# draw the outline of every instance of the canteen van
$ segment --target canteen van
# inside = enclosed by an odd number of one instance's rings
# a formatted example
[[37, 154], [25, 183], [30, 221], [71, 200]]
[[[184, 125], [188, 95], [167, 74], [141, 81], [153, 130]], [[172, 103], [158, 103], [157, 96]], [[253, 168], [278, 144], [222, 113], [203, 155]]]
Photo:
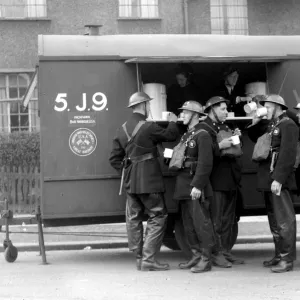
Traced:
[[[56, 226], [121, 222], [125, 221], [125, 193], [119, 197], [120, 177], [109, 164], [109, 157], [115, 132], [131, 113], [127, 106], [130, 95], [137, 91], [145, 90], [155, 98], [155, 117], [153, 121], [166, 125], [166, 121], [161, 120], [160, 115], [166, 108], [166, 90], [175, 80], [175, 68], [182, 63], [191, 65], [195, 74], [195, 81], [201, 85], [205, 100], [213, 91], [214, 82], [222, 79], [222, 69], [228, 64], [234, 64], [238, 66], [240, 77], [238, 83], [246, 87], [259, 86], [260, 93], [280, 93], [292, 109], [300, 100], [300, 88], [298, 79], [300, 74], [300, 36], [245, 36], [191, 35], [130, 35], [90, 36], [40, 35], [38, 41], [39, 61], [37, 74], [41, 131], [41, 207], [44, 226]], [[243, 130], [242, 184], [238, 204], [238, 216], [265, 214], [263, 198], [256, 190], [256, 173], [257, 165], [250, 160], [254, 146], [247, 136], [246, 126], [251, 120], [250, 116], [240, 117], [231, 116], [228, 121]], [[174, 232], [178, 243], [183, 248], [184, 238], [177, 205], [172, 199], [175, 178], [176, 174], [169, 171], [161, 158], [165, 182], [167, 187], [166, 198], [169, 214], [168, 229], [164, 243], [175, 249]], [[299, 199], [295, 196], [295, 209], [299, 213]], [[175, 143], [162, 145], [170, 148]], [[236, 225], [235, 239], [238, 234]]]

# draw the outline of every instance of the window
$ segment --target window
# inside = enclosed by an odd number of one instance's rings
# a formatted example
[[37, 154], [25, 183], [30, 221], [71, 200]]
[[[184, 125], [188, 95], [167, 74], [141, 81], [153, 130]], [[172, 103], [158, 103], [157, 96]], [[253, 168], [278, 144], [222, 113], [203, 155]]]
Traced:
[[248, 35], [248, 21], [247, 0], [211, 0], [211, 34], [227, 34]]
[[37, 98], [37, 91], [36, 88], [29, 104], [26, 108], [22, 106], [22, 100], [30, 81], [30, 77], [34, 75], [31, 73], [24, 73], [20, 74], [0, 74], [0, 132], [27, 131], [39, 131], [38, 105]]
[[124, 18], [157, 18], [159, 17], [158, 4], [158, 0], [119, 0], [119, 17]]
[[47, 9], [46, 0], [0, 0], [0, 18], [10, 19], [14, 19], [21, 18], [19, 19], [30, 18], [45, 18], [47, 15]]

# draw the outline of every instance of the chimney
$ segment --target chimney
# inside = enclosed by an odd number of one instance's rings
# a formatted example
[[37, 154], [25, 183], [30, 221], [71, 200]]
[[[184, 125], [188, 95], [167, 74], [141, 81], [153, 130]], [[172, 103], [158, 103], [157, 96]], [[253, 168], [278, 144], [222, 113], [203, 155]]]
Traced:
[[83, 26], [86, 28], [86, 31], [84, 35], [88, 35], [95, 36], [99, 35], [99, 28], [103, 26], [104, 25], [100, 25], [90, 24], [92, 25], [87, 25]]

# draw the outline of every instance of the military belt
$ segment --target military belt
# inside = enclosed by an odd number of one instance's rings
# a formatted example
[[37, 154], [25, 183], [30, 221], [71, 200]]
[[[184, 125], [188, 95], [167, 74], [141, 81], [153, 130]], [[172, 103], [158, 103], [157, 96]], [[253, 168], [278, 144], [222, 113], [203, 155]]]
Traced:
[[133, 163], [137, 163], [148, 160], [158, 157], [159, 156], [152, 154], [154, 153], [148, 153], [146, 154], [134, 157], [130, 157], [129, 160]]
[[184, 162], [183, 166], [184, 168], [188, 168], [190, 167], [197, 162], [197, 158], [195, 157], [188, 157]]

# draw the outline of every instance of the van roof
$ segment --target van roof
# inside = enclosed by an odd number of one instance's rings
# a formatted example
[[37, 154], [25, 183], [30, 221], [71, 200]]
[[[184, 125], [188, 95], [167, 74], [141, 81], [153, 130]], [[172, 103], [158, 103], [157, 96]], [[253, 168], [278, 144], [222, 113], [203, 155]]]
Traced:
[[62, 35], [39, 35], [38, 40], [38, 48], [40, 60], [51, 58], [55, 60], [67, 59], [86, 59], [90, 60], [95, 59], [122, 59], [128, 62], [141, 62], [188, 61], [251, 60], [271, 60], [296, 59], [300, 58], [300, 36], [253, 36], [231, 35], [186, 35], [145, 34], [141, 35], [112, 35], [90, 36]]

